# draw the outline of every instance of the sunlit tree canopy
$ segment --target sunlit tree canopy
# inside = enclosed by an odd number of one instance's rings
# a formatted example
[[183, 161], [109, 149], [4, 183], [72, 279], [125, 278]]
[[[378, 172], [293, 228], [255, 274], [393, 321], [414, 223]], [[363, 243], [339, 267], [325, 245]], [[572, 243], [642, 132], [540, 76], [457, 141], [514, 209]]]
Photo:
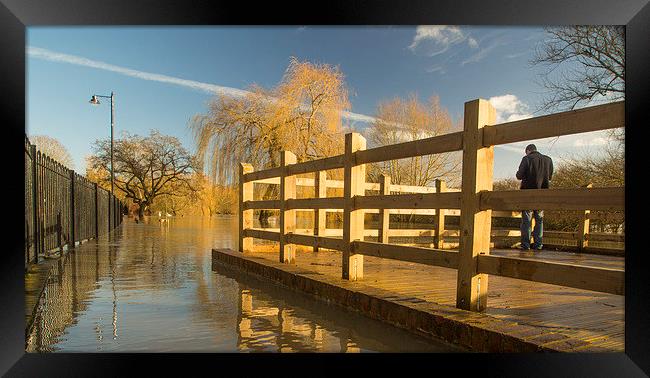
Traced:
[[35, 145], [37, 150], [53, 159], [66, 167], [70, 169], [74, 169], [74, 163], [72, 157], [65, 146], [55, 138], [44, 135], [35, 135], [29, 137], [30, 142]]

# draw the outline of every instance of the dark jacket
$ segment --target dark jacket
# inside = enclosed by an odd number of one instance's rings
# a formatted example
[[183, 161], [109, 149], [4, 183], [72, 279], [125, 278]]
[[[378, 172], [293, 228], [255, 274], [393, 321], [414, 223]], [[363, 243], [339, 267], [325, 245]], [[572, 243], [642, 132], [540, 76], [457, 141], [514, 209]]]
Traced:
[[551, 180], [553, 172], [553, 164], [551, 158], [536, 151], [534, 151], [523, 157], [516, 175], [517, 179], [522, 180], [520, 188], [523, 189], [542, 189], [549, 188], [549, 181]]

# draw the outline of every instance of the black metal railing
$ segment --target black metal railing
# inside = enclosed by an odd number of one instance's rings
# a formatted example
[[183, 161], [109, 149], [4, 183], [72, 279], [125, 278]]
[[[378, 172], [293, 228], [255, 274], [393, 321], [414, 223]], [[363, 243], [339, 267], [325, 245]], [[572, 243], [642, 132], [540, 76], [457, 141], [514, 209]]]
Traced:
[[116, 228], [122, 221], [122, 211], [124, 204], [108, 191], [37, 150], [36, 146], [30, 143], [26, 135], [25, 140], [25, 266], [31, 263], [37, 263], [43, 256], [73, 248], [78, 243], [95, 238]]

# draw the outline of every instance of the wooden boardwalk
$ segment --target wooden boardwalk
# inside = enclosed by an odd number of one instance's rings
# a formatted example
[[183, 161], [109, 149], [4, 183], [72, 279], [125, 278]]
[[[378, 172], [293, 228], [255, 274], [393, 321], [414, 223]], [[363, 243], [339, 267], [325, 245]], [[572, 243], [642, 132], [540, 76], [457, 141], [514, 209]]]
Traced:
[[[615, 352], [624, 352], [624, 296], [603, 293], [496, 276], [490, 276], [488, 302], [485, 314], [496, 319], [558, 333], [587, 342], [590, 352], [594, 349]], [[455, 308], [457, 271], [453, 269], [365, 256], [364, 261], [365, 274], [362, 283], [389, 293], [387, 297], [395, 301], [416, 302], [426, 301]], [[576, 264], [588, 266], [624, 269], [624, 258], [620, 257], [582, 254], [555, 251], [523, 252], [516, 250], [492, 250], [493, 255]], [[339, 252], [324, 250], [315, 253], [300, 247], [296, 257], [296, 266], [326, 276], [328, 280], [341, 280], [341, 258]], [[278, 256], [276, 248], [275, 252], [245, 252], [244, 255], [277, 262]], [[579, 346], [575, 351], [581, 351]]]
[[[504, 351], [541, 350], [576, 351], [623, 351], [625, 274], [623, 257], [582, 255], [565, 252], [544, 251], [536, 255], [500, 250], [487, 254], [496, 236], [519, 237], [515, 229], [492, 230], [492, 218], [524, 209], [580, 211], [579, 230], [568, 235], [579, 251], [585, 252], [597, 241], [624, 242], [623, 234], [597, 235], [591, 232], [591, 220], [596, 212], [622, 212], [626, 209], [624, 187], [586, 187], [517, 190], [493, 190], [494, 146], [537, 139], [625, 127], [624, 101], [516, 121], [496, 124], [496, 111], [486, 99], [465, 102], [463, 131], [366, 149], [366, 139], [359, 133], [346, 133], [344, 154], [298, 163], [296, 155], [289, 151], [281, 151], [280, 166], [257, 171], [248, 163], [240, 163], [239, 182], [239, 252], [256, 251], [254, 239], [278, 242], [280, 247], [267, 259], [286, 263], [262, 265], [260, 261], [223, 251], [214, 251], [221, 262], [264, 275], [292, 288], [327, 297], [342, 305], [417, 332], [423, 326], [433, 335], [469, 346], [473, 350]], [[382, 175], [379, 182], [370, 183], [366, 169], [370, 164], [462, 150], [462, 185], [459, 191], [446, 190], [441, 180], [436, 181], [436, 188], [393, 185], [389, 176]], [[427, 230], [394, 229], [390, 227], [390, 214], [395, 211], [426, 212], [434, 218]], [[279, 229], [255, 229], [253, 218], [257, 210], [279, 210]], [[425, 236], [433, 237], [436, 249], [390, 244], [389, 236]], [[313, 231], [305, 232], [297, 227], [296, 211], [313, 211]], [[255, 199], [255, 184], [277, 185], [277, 197]], [[326, 227], [327, 212], [342, 212], [342, 231], [335, 233]], [[367, 229], [365, 214], [379, 212], [379, 226]], [[295, 254], [299, 246], [339, 251]], [[449, 236], [458, 238], [458, 251], [452, 251], [444, 248]], [[458, 225], [445, 222], [450, 210], [458, 213]], [[344, 178], [340, 184], [329, 179], [327, 171], [334, 171]], [[298, 195], [298, 186], [314, 187], [312, 191]], [[329, 187], [343, 190], [331, 197], [327, 192]], [[452, 327], [452, 335], [440, 335], [439, 330]], [[378, 242], [365, 241], [366, 236], [376, 237]], [[358, 286], [340, 281], [364, 282]], [[516, 328], [515, 332], [506, 331], [508, 326]]]

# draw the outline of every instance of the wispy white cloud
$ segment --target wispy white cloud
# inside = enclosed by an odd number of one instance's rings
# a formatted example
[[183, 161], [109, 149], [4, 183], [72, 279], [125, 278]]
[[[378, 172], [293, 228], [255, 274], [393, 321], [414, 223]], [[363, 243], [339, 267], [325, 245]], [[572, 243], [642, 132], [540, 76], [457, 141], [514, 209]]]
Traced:
[[555, 156], [559, 156], [564, 153], [574, 153], [582, 149], [596, 148], [591, 151], [599, 151], [601, 147], [607, 145], [610, 141], [607, 131], [598, 131], [594, 132], [575, 134], [556, 137], [552, 137], [512, 143], [494, 146], [498, 148], [523, 155], [525, 148], [528, 144], [535, 144], [539, 150], [546, 154], [550, 154]]
[[471, 35], [468, 30], [457, 26], [435, 25], [420, 25], [416, 29], [412, 42], [408, 47], [414, 54], [432, 57], [436, 58], [435, 65], [425, 71], [432, 73], [435, 72], [443, 74], [447, 66], [452, 65], [456, 67], [478, 62], [484, 59], [500, 46], [507, 45], [510, 37], [500, 32], [486, 32], [478, 39]]
[[480, 61], [486, 57], [487, 57], [490, 52], [500, 45], [500, 43], [496, 42], [486, 47], [482, 48], [477, 52], [461, 62], [461, 66], [463, 66], [470, 63], [475, 63]]
[[496, 145], [495, 148], [497, 148], [505, 150], [519, 154], [522, 154], [524, 150], [524, 148], [517, 147], [513, 145], [504, 144], [502, 145]]
[[434, 25], [421, 25], [416, 28], [416, 33], [411, 44], [407, 47], [411, 50], [415, 52], [418, 47], [427, 41], [427, 48], [428, 52], [424, 54], [430, 56], [435, 56], [444, 53], [452, 46], [465, 42], [472, 48], [478, 48], [478, 41], [464, 33], [458, 26]]
[[[243, 97], [251, 93], [245, 90], [202, 82], [178, 78], [171, 76], [136, 70], [119, 66], [74, 55], [66, 54], [53, 51], [38, 47], [28, 46], [27, 53], [30, 57], [55, 62], [71, 64], [93, 68], [112, 72], [139, 79], [177, 85], [210, 94], [218, 94], [233, 97]], [[354, 121], [370, 123], [377, 121], [375, 117], [365, 115], [346, 111], [341, 113], [342, 118]], [[270, 98], [271, 101], [276, 100]]]
[[446, 72], [445, 67], [441, 65], [438, 65], [431, 67], [426, 70], [427, 72], [431, 73], [435, 72], [439, 72], [441, 74], [445, 74]]
[[83, 57], [56, 52], [42, 48], [29, 46], [26, 53], [31, 57], [55, 62], [66, 63], [109, 71], [128, 76], [144, 80], [162, 82], [182, 86], [212, 94], [222, 94], [235, 97], [242, 97], [249, 93], [247, 91], [235, 88], [227, 87], [169, 76], [141, 71], [118, 66], [103, 62], [89, 59]]
[[523, 51], [523, 52], [508, 54], [504, 56], [508, 59], [511, 59], [526, 55], [528, 52], [527, 51]]
[[531, 118], [533, 116], [528, 111], [529, 107], [514, 95], [510, 94], [491, 97], [488, 100], [495, 109], [497, 117], [496, 123], [510, 122], [527, 118]]
[[366, 115], [344, 111], [340, 113], [342, 117], [349, 120], [354, 121], [369, 123], [373, 123], [378, 121], [378, 119], [374, 117]]

